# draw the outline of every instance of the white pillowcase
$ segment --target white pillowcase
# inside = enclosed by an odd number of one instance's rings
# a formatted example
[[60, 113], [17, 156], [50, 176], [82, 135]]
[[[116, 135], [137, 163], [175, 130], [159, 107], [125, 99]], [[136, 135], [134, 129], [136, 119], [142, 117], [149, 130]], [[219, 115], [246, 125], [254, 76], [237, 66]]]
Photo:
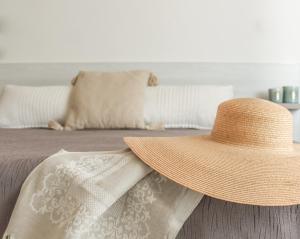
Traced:
[[[222, 102], [233, 97], [233, 90], [232, 86], [216, 86], [194, 85], [192, 86], [167, 86], [147, 87], [146, 92], [144, 116], [146, 123], [163, 123], [166, 128], [184, 128], [211, 129], [213, 125], [218, 105]], [[69, 86], [48, 86], [36, 87], [24, 86], [9, 85], [5, 86], [0, 99], [0, 128], [24, 128], [47, 127], [49, 120], [56, 120], [62, 123], [66, 112], [70, 88]]]
[[233, 86], [190, 85], [188, 86], [165, 86], [149, 87], [146, 92], [145, 109], [144, 115], [146, 123], [155, 122], [160, 122], [164, 124], [165, 128], [186, 128], [207, 129], [211, 129], [213, 126], [218, 106], [223, 101], [233, 98]]
[[49, 120], [53, 119], [58, 121], [62, 121], [64, 117], [67, 106], [68, 99], [70, 91], [70, 86], [54, 86], [36, 87], [24, 86], [8, 85], [5, 86], [0, 99], [0, 127], [5, 128], [24, 128], [47, 127]]

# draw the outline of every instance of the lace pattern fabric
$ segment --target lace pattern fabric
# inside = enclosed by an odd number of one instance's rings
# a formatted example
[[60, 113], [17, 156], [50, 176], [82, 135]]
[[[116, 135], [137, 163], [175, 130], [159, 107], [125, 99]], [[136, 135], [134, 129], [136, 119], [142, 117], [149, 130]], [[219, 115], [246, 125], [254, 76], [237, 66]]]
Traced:
[[[176, 210], [180, 207], [186, 207], [187, 211], [191, 211], [201, 199], [201, 195], [176, 184], [156, 172], [151, 172], [150, 168], [144, 164], [130, 151], [123, 152], [93, 153], [69, 153], [65, 152], [43, 162], [26, 181], [22, 189], [18, 202], [7, 230], [7, 235], [14, 234], [14, 238], [37, 238], [41, 235], [46, 239], [50, 238], [79, 239], [87, 238], [92, 239], [138, 239], [173, 238], [184, 221], [178, 222], [187, 217], [186, 213], [179, 216], [179, 221]], [[16, 229], [20, 222], [23, 226], [23, 230]], [[21, 214], [28, 217], [20, 217]]]

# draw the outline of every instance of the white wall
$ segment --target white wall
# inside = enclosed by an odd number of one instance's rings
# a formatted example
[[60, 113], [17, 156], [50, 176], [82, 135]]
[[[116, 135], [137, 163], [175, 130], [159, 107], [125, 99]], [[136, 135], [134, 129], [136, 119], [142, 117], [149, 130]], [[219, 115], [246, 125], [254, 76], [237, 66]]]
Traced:
[[146, 62], [181, 61], [218, 62], [266, 62], [289, 63], [300, 62], [300, 16], [299, 0], [150, 0], [0, 0], [0, 62], [97, 62], [120, 61]]

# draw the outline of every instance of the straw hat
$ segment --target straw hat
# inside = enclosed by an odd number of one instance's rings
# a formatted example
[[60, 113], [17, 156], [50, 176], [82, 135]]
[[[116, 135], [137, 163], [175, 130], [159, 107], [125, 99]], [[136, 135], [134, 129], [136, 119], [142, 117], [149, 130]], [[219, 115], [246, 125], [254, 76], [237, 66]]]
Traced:
[[124, 139], [127, 144], [138, 157], [155, 170], [172, 180], [189, 188], [215, 198], [239, 203], [256, 205], [273, 206], [300, 204], [300, 145], [293, 144], [292, 133], [293, 129], [292, 122], [292, 117], [288, 110], [276, 104], [260, 99], [235, 99], [224, 102], [219, 106], [214, 127], [210, 135], [202, 136], [174, 137], [128, 137]]

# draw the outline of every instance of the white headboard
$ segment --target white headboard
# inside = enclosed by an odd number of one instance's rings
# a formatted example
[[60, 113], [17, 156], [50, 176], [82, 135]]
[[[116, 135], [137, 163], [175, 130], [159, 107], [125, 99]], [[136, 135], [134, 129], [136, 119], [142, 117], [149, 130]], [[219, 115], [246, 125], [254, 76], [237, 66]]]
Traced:
[[300, 65], [296, 64], [276, 64], [254, 63], [161, 63], [130, 63], [7, 63], [0, 64], [0, 84], [38, 85], [60, 85], [69, 84], [70, 80], [76, 75], [79, 70], [88, 70], [111, 71], [138, 69], [147, 69], [153, 71], [159, 77], [161, 84], [191, 84], [232, 85], [234, 86], [236, 97], [266, 97], [267, 89], [284, 85], [300, 85]]

